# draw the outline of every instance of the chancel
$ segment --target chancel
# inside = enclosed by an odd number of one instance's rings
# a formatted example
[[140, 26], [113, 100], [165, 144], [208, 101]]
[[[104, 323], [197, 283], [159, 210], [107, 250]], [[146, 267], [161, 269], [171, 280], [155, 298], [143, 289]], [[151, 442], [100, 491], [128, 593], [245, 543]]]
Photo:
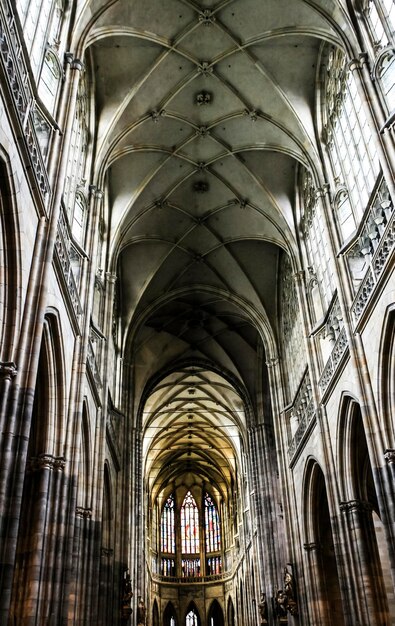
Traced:
[[0, 626], [395, 626], [395, 181], [395, 0], [0, 0]]

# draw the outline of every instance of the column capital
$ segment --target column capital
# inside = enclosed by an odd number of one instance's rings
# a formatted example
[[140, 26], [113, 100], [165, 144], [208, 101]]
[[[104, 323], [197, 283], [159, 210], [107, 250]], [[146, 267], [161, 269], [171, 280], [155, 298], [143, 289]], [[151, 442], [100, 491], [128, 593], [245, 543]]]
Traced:
[[70, 65], [71, 69], [75, 69], [80, 71], [84, 69], [85, 68], [84, 64], [80, 59], [76, 58], [72, 52], [71, 51], [67, 51], [64, 55], [65, 62]]
[[13, 362], [4, 362], [0, 361], [0, 379], [8, 380], [12, 380], [17, 374], [17, 367], [15, 363]]
[[277, 356], [270, 358], [265, 362], [265, 363], [268, 368], [270, 368], [274, 367], [279, 364], [280, 360], [281, 359]]
[[89, 187], [89, 191], [92, 197], [97, 199], [100, 200], [104, 197], [104, 192], [95, 185], [90, 185]]
[[293, 277], [296, 283], [300, 285], [303, 285], [303, 283], [305, 276], [305, 270], [302, 270], [304, 269], [296, 271], [293, 275]]
[[356, 500], [352, 500], [344, 502], [340, 502], [340, 510], [342, 513], [355, 512], [353, 511], [366, 513], [371, 511], [373, 507], [369, 502], [355, 499]]
[[76, 507], [75, 511], [76, 517], [79, 517], [85, 519], [90, 519], [92, 515], [92, 510], [89, 508], [80, 507]]
[[111, 284], [115, 284], [115, 283], [117, 279], [117, 274], [114, 272], [107, 272], [105, 273], [106, 281]]
[[395, 462], [395, 449], [386, 449], [384, 453], [384, 457], [387, 463], [390, 464], [394, 464]]
[[317, 542], [311, 542], [309, 543], [304, 543], [303, 546], [305, 551], [308, 552], [318, 551], [321, 549], [321, 545]]
[[361, 62], [359, 58], [354, 58], [349, 61], [348, 66], [350, 70], [350, 71], [354, 72], [356, 70], [360, 70], [361, 68]]
[[28, 469], [31, 471], [36, 471], [44, 469], [48, 469], [52, 471], [63, 471], [66, 465], [66, 461], [64, 457], [57, 457], [51, 454], [43, 453], [35, 457], [31, 457], [28, 461]]

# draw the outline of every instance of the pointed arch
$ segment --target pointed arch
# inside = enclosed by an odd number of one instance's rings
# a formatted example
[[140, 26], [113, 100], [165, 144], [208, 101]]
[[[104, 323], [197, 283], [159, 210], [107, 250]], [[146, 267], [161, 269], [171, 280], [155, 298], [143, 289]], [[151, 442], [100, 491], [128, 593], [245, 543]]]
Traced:
[[388, 448], [395, 448], [395, 422], [392, 417], [395, 413], [395, 303], [387, 308], [385, 316], [381, 338], [379, 353], [378, 374], [378, 385], [377, 394], [379, 401], [379, 412], [383, 417], [383, 433], [385, 444]]
[[79, 485], [78, 494], [80, 499], [79, 504], [84, 507], [89, 507], [90, 493], [91, 460], [91, 440], [90, 429], [89, 408], [86, 399], [84, 399], [82, 411], [81, 428], [81, 447], [79, 467]]
[[0, 361], [9, 362], [13, 360], [13, 349], [19, 325], [20, 273], [20, 250], [18, 214], [12, 198], [16, 198], [13, 186], [13, 177], [8, 158], [0, 145], [0, 271]]
[[182, 626], [201, 626], [201, 622], [200, 615], [195, 603], [192, 600], [188, 606], [185, 616], [184, 625]]
[[224, 618], [224, 614], [222, 608], [217, 599], [214, 599], [210, 607], [208, 614], [208, 626], [225, 626]]
[[159, 612], [157, 600], [155, 599], [153, 604], [152, 611], [152, 626], [159, 626]]
[[181, 545], [183, 554], [199, 554], [200, 549], [199, 526], [199, 510], [195, 499], [190, 491], [188, 491], [185, 496], [180, 510], [181, 530]]
[[[377, 615], [377, 621], [390, 622], [390, 607], [395, 601], [394, 591], [391, 582], [391, 568], [389, 550], [385, 537], [385, 530], [382, 520], [374, 475], [360, 405], [357, 401], [347, 396], [343, 399], [340, 417], [339, 452], [340, 480], [343, 487], [343, 500], [341, 507], [346, 522], [352, 548], [358, 564], [357, 575], [360, 581], [360, 586], [365, 588], [365, 595], [370, 599], [369, 608], [362, 607], [367, 616]], [[355, 532], [355, 525], [359, 525], [359, 532]]]
[[324, 626], [328, 626], [333, 623], [344, 626], [344, 614], [341, 595], [338, 568], [335, 552], [335, 544], [333, 535], [332, 524], [327, 492], [325, 476], [318, 462], [311, 456], [306, 465], [303, 488], [304, 498], [304, 518], [303, 523], [305, 538], [305, 548], [308, 565], [306, 569], [310, 578], [308, 587], [310, 596], [309, 601], [311, 608], [314, 623], [320, 623]]
[[[63, 455], [65, 434], [64, 387], [64, 360], [61, 328], [56, 310], [51, 310], [45, 315], [37, 368], [34, 379], [34, 396], [27, 450], [27, 458], [21, 503], [21, 513], [17, 543], [15, 570], [12, 595], [13, 612], [17, 621], [24, 621], [32, 611], [42, 618], [40, 598], [45, 596], [47, 604], [46, 609], [56, 614], [58, 600], [54, 591], [54, 560], [57, 548], [62, 549], [57, 543], [61, 535], [59, 527], [58, 502], [57, 498], [62, 481], [65, 462]], [[37, 576], [37, 562], [40, 562], [40, 572]]]
[[227, 626], [235, 626], [235, 613], [234, 604], [232, 599], [229, 595], [227, 606]]
[[178, 626], [178, 622], [175, 609], [171, 601], [169, 601], [166, 606], [163, 616], [163, 625], [166, 626]]

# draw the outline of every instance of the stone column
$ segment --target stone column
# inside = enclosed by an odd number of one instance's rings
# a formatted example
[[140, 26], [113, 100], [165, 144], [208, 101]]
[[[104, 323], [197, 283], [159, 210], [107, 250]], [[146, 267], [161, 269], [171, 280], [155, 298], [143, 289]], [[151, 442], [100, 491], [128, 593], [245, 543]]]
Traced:
[[351, 557], [349, 578], [353, 581], [353, 585], [348, 587], [348, 592], [352, 598], [351, 603], [354, 608], [353, 624], [381, 626], [385, 620], [385, 604], [383, 600], [385, 593], [377, 572], [376, 563], [372, 561], [374, 553], [370, 545], [373, 537], [375, 541], [375, 532], [371, 517], [372, 507], [368, 502], [357, 500], [352, 500], [340, 503], [340, 509], [345, 521], [345, 530], [348, 537], [347, 547]]
[[10, 389], [12, 382], [17, 374], [17, 367], [15, 363], [11, 362], [0, 362], [0, 433], [3, 433], [5, 428], [6, 412], [7, 402]]
[[63, 471], [65, 464], [64, 458], [43, 453], [30, 459], [28, 463], [26, 485], [24, 491], [25, 514], [23, 518], [24, 528], [21, 527], [18, 543], [18, 551], [21, 559], [14, 585], [12, 600], [14, 615], [27, 626], [48, 623], [52, 612], [51, 600], [53, 595], [53, 563], [51, 563], [51, 537], [54, 531], [54, 513], [57, 506], [53, 496], [54, 488], [54, 481], [58, 481], [58, 470]]
[[321, 546], [316, 542], [304, 543], [304, 548], [307, 559], [307, 564], [308, 580], [304, 587], [308, 607], [310, 616], [315, 626], [320, 626], [325, 624], [328, 618], [324, 609], [321, 599], [323, 596], [323, 591], [320, 584], [321, 552]]
[[[257, 533], [255, 538], [257, 553], [257, 569], [258, 579], [256, 583], [260, 591], [266, 594], [267, 599], [271, 598], [277, 586], [278, 578], [281, 574], [284, 562], [284, 555], [280, 553], [282, 543], [279, 530], [279, 501], [280, 497], [279, 488], [275, 488], [274, 483], [277, 473], [275, 464], [275, 447], [274, 434], [270, 426], [266, 424], [260, 424], [249, 428], [250, 468], [251, 481], [254, 492], [254, 511], [256, 515]], [[268, 601], [268, 613], [269, 623], [274, 619], [272, 603]]]

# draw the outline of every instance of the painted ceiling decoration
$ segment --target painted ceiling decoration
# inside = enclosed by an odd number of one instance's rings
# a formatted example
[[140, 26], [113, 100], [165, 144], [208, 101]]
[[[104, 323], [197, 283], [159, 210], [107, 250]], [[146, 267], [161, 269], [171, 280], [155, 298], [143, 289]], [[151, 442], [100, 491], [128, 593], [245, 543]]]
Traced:
[[154, 493], [180, 474], [213, 481], [220, 492], [229, 491], [236, 471], [235, 456], [241, 458], [248, 422], [246, 411], [265, 411], [265, 360], [277, 357], [279, 269], [282, 255], [288, 254], [295, 266], [297, 233], [295, 218], [295, 181], [301, 167], [315, 171], [318, 155], [313, 121], [319, 55], [324, 44], [341, 45], [339, 4], [329, 0], [203, 0], [199, 4], [193, 0], [93, 0], [81, 10], [75, 36], [84, 40], [86, 58], [93, 70], [98, 134], [95, 168], [98, 186], [109, 185], [111, 260], [118, 279], [118, 311], [125, 331], [119, 346], [130, 366], [134, 389], [130, 390], [145, 433], [146, 477]]

